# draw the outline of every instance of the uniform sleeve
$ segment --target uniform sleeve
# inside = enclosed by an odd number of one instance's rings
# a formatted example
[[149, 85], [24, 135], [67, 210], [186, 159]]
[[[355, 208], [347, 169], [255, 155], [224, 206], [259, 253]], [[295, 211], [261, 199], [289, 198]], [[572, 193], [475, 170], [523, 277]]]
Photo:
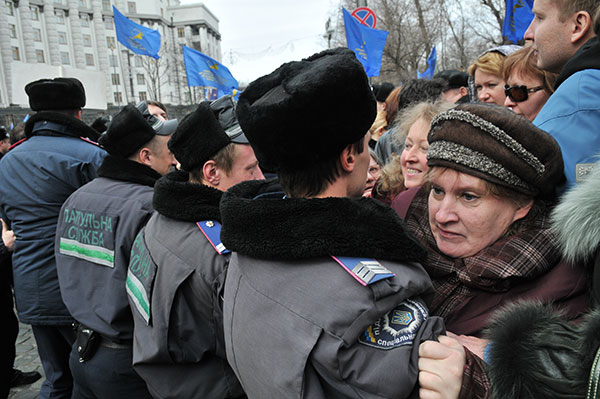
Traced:
[[[320, 373], [325, 397], [343, 397], [376, 399], [387, 398], [405, 398], [414, 397], [418, 392], [418, 352], [420, 343], [429, 340], [436, 340], [438, 335], [445, 333], [443, 321], [440, 317], [428, 317], [426, 307], [418, 300], [408, 300], [371, 325], [348, 346], [339, 348], [334, 361], [329, 364], [318, 360], [326, 358], [328, 349], [326, 345], [332, 344], [325, 338], [320, 341], [315, 351], [323, 351], [323, 354], [315, 353], [315, 369]], [[422, 310], [426, 313], [419, 314]]]

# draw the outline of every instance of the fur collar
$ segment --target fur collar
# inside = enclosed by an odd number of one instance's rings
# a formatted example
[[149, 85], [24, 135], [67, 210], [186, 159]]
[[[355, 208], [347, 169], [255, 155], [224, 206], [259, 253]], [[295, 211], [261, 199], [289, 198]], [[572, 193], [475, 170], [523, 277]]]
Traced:
[[213, 188], [202, 184], [197, 184], [188, 182], [189, 174], [183, 171], [172, 172], [161, 178], [156, 182], [153, 200], [153, 206], [155, 210], [161, 214], [170, 218], [184, 221], [193, 222], [204, 220], [216, 220], [220, 222], [221, 218], [219, 210], [219, 203], [223, 193], [219, 190]]
[[122, 158], [115, 157], [109, 154], [104, 159], [98, 170], [98, 176], [103, 177], [153, 187], [155, 183], [161, 176], [158, 172], [147, 166], [131, 160]]
[[79, 119], [60, 113], [48, 111], [41, 111], [32, 116], [25, 124], [25, 137], [30, 138], [36, 134], [33, 132], [33, 128], [36, 122], [45, 121], [54, 122], [65, 126], [68, 128], [61, 133], [68, 136], [77, 138], [82, 137], [95, 141], [97, 141], [99, 137], [99, 133], [95, 130], [87, 125]]
[[584, 182], [580, 183], [565, 194], [552, 213], [553, 227], [558, 239], [560, 248], [565, 258], [572, 262], [581, 261], [587, 263], [595, 254], [600, 244], [600, 163], [597, 163], [592, 172]]
[[390, 208], [370, 198], [351, 199], [347, 198], [306, 199], [302, 198], [282, 198], [282, 194], [271, 194], [255, 198], [269, 181], [249, 181], [237, 185], [224, 194], [221, 203], [221, 212], [223, 220], [222, 241], [228, 249], [256, 258], [292, 260], [335, 255], [340, 256], [363, 257], [403, 262], [423, 260], [426, 254], [424, 248], [407, 231], [399, 216]]

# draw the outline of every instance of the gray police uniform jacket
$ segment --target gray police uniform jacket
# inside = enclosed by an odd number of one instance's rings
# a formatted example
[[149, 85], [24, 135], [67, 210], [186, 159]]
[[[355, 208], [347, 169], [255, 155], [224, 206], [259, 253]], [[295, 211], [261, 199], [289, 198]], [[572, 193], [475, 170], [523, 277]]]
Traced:
[[74, 319], [111, 340], [118, 341], [129, 341], [133, 339], [133, 321], [127, 298], [125, 283], [131, 248], [137, 233], [149, 219], [153, 210], [152, 205], [153, 185], [161, 175], [149, 167], [129, 160], [118, 158], [108, 155], [98, 170], [99, 177], [74, 192], [62, 206], [56, 232], [55, 253], [61, 294], [64, 302]]
[[[394, 211], [372, 199], [325, 198], [319, 199], [277, 199], [270, 195], [257, 196], [261, 189], [261, 182], [245, 182], [233, 188], [222, 197], [221, 212], [223, 220], [222, 241], [233, 252], [225, 285], [224, 328], [227, 357], [249, 398], [404, 398], [418, 395], [418, 346], [425, 340], [434, 339], [444, 331], [442, 319], [429, 317], [425, 301], [432, 291], [431, 282], [423, 268], [415, 262], [424, 256], [424, 250], [407, 231]], [[368, 284], [370, 276], [358, 270], [361, 266], [385, 278]], [[356, 260], [342, 257], [365, 257], [355, 270]]]
[[228, 398], [243, 397], [244, 393], [226, 359], [222, 328], [222, 300], [225, 278], [230, 254], [220, 255], [215, 247], [219, 248], [218, 233], [213, 236], [213, 245], [197, 225], [198, 221], [208, 235], [219, 228], [220, 215], [218, 207], [222, 192], [200, 184], [188, 183], [188, 174], [184, 172], [172, 172], [157, 181], [153, 202], [156, 212], [138, 235], [134, 244], [128, 275], [128, 292], [135, 323], [133, 361], [134, 369], [145, 381], [154, 398]]

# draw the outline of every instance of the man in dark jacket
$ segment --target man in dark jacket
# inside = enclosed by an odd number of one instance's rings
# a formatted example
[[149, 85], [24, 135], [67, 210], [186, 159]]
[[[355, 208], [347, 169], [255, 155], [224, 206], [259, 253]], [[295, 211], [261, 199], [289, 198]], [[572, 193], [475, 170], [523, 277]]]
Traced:
[[525, 39], [533, 40], [533, 47], [537, 50], [538, 67], [559, 74], [554, 87], [555, 91], [534, 120], [534, 124], [554, 137], [562, 150], [567, 185], [572, 186], [577, 182], [582, 181], [590, 171], [600, 150], [600, 135], [597, 130], [600, 123], [600, 43], [594, 31], [592, 18], [597, 2], [593, 0], [535, 0], [533, 10], [535, 17], [525, 35]]
[[125, 283], [131, 248], [136, 235], [151, 215], [153, 187], [157, 179], [168, 172], [176, 162], [167, 147], [167, 141], [177, 125], [175, 120], [162, 122], [149, 113], [146, 103], [142, 102], [136, 107], [127, 104], [113, 119], [106, 133], [100, 137], [100, 143], [109, 153], [98, 170], [99, 177], [74, 192], [65, 202], [61, 210], [56, 232], [55, 251], [61, 294], [67, 308], [78, 324], [76, 342], [71, 352], [70, 365], [74, 381], [73, 398], [148, 398], [149, 394], [143, 380], [132, 369], [133, 321], [126, 294]]
[[[425, 298], [431, 291], [431, 282], [423, 268], [415, 262], [425, 256], [424, 249], [406, 231], [399, 217], [389, 208], [370, 198], [362, 198], [369, 162], [368, 131], [376, 114], [376, 104], [363, 68], [351, 50], [341, 48], [320, 53], [301, 61], [284, 64], [274, 72], [251, 83], [240, 97], [237, 113], [240, 124], [262, 164], [277, 171], [285, 193], [261, 195], [263, 182], [244, 182], [224, 193], [221, 203], [223, 245], [233, 252], [226, 281], [224, 307], [224, 335], [228, 359], [249, 398], [405, 398], [416, 393], [419, 342], [435, 338], [444, 331], [442, 320], [428, 315]], [[337, 104], [325, 113], [319, 111], [326, 105]]]
[[56, 225], [61, 205], [73, 191], [96, 177], [96, 171], [106, 153], [99, 147], [85, 138], [96, 133], [80, 120], [82, 108], [85, 104], [85, 93], [81, 82], [73, 78], [40, 79], [25, 86], [31, 109], [38, 112], [29, 119], [25, 126], [26, 140], [6, 154], [0, 162], [0, 215], [16, 235], [12, 259], [15, 295], [19, 317], [22, 322], [31, 324], [46, 377], [41, 389], [40, 398], [70, 398], [72, 388], [72, 380], [68, 365], [68, 358], [75, 336], [71, 327], [72, 319], [61, 299], [53, 250]]
[[195, 111], [184, 118], [168, 144], [183, 170], [166, 175], [156, 183], [153, 202], [156, 212], [136, 238], [128, 271], [127, 290], [134, 317], [134, 368], [146, 382], [154, 398], [232, 398], [244, 396], [244, 392], [227, 362], [222, 330], [222, 298], [226, 272], [230, 254], [220, 243], [220, 220], [219, 203], [223, 191], [242, 181], [263, 178], [254, 153], [235, 118], [235, 105], [230, 95], [213, 102], [202, 102]]

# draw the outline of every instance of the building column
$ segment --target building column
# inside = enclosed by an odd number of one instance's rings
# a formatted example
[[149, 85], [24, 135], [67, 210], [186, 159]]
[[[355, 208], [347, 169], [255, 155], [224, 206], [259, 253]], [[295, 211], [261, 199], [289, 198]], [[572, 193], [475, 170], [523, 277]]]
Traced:
[[[12, 51], [10, 43], [10, 40], [0, 40], [0, 51], [4, 74], [3, 78], [6, 88], [6, 92], [3, 92], [2, 97], [2, 101], [9, 105], [12, 101], [12, 58]], [[4, 1], [0, 1], [0, 37], [10, 38], [10, 35], [7, 17], [6, 17], [8, 9]]]
[[27, 63], [37, 63], [37, 57], [36, 57], [34, 41], [33, 36], [33, 30], [31, 22], [30, 8], [29, 0], [20, 0], [18, 9], [15, 7], [16, 14], [20, 25], [23, 36], [24, 50], [25, 59]]
[[57, 23], [54, 6], [54, 0], [44, 0], [43, 7], [43, 13], [40, 11], [40, 16], [43, 20], [43, 26], [45, 30], [48, 42], [50, 64], [54, 66], [59, 66], [62, 64], [60, 56], [58, 38]]
[[102, 2], [99, 0], [92, 1], [93, 11], [93, 24], [96, 41], [96, 47], [98, 54], [98, 64], [100, 71], [104, 73], [105, 77], [105, 90], [107, 102], [113, 102], [114, 100], [113, 95], [111, 74], [109, 70], [108, 52], [109, 50], [107, 45], [106, 32], [102, 15]]
[[68, 3], [69, 13], [69, 17], [71, 32], [73, 46], [74, 56], [76, 67], [84, 69], [86, 67], [85, 54], [83, 43], [83, 39], [78, 7], [78, 0], [69, 0]]

